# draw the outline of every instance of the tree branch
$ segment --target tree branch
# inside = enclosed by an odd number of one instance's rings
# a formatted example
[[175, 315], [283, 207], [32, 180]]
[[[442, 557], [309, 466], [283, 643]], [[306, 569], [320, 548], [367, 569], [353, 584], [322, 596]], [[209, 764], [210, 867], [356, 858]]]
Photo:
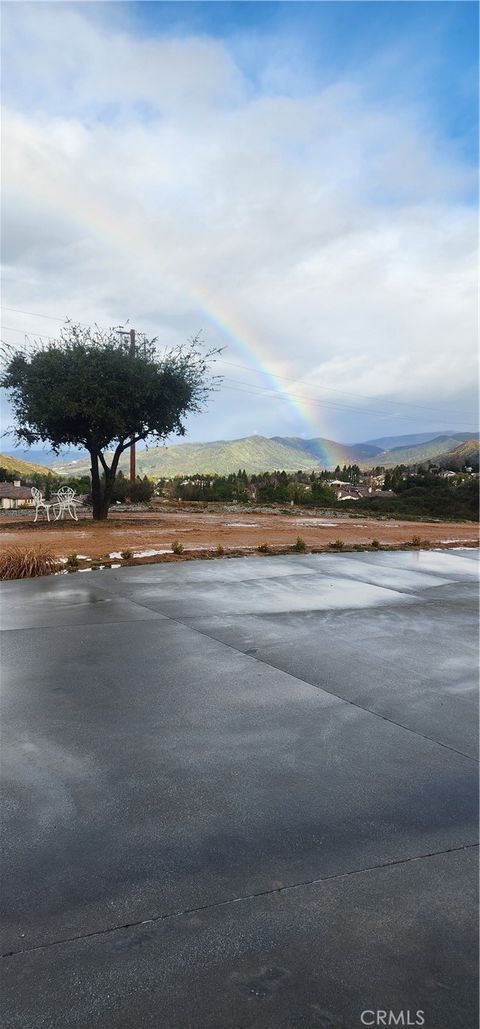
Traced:
[[124, 443], [121, 447], [121, 452], [123, 452], [129, 448], [133, 444], [135, 444], [146, 439], [149, 433], [147, 432], [140, 435], [133, 437]]
[[98, 450], [98, 456], [105, 472], [108, 472], [110, 469], [105, 460], [102, 452]]

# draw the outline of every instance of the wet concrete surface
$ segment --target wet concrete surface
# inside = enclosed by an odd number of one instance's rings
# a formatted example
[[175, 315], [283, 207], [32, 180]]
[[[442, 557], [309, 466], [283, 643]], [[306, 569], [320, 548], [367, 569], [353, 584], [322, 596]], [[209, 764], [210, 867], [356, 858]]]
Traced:
[[137, 567], [2, 585], [3, 844], [4, 1024], [21, 1029], [143, 1026], [236, 1029], [362, 1025], [362, 1010], [424, 1011], [426, 1027], [472, 1029], [475, 1024], [475, 912], [476, 806], [477, 554], [471, 551], [396, 554], [298, 555]]

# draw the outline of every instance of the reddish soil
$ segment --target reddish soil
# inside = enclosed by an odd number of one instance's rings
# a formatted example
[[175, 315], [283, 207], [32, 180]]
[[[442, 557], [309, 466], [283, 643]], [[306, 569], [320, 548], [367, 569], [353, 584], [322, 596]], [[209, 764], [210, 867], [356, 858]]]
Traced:
[[309, 547], [321, 549], [339, 539], [346, 545], [371, 543], [374, 538], [384, 545], [393, 546], [411, 542], [414, 536], [432, 545], [451, 546], [464, 544], [478, 545], [478, 528], [473, 522], [420, 522], [341, 516], [325, 516], [297, 510], [291, 514], [229, 508], [212, 510], [161, 508], [155, 512], [121, 514], [113, 511], [107, 523], [93, 523], [91, 519], [48, 523], [44, 521], [34, 524], [30, 514], [13, 516], [6, 513], [0, 520], [0, 551], [14, 543], [26, 547], [41, 543], [60, 558], [72, 553], [89, 558], [104, 558], [128, 548], [136, 554], [148, 557], [145, 551], [171, 552], [172, 541], [179, 540], [186, 551], [210, 551], [221, 545], [227, 554], [230, 550], [254, 550], [264, 542], [274, 548], [291, 547], [300, 535]]

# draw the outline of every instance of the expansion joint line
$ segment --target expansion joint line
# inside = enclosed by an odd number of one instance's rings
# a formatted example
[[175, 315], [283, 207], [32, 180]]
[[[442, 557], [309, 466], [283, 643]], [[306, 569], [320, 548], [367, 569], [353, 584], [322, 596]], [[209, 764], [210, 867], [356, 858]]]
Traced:
[[209, 903], [163, 914], [157, 914], [144, 919], [118, 924], [97, 930], [3, 953], [2, 958], [16, 957], [29, 953], [46, 950], [58, 946], [109, 935], [116, 932], [153, 924], [227, 907], [233, 904], [242, 903], [274, 895], [282, 895], [297, 890], [363, 874], [410, 864], [414, 862], [461, 852], [477, 849], [479, 843], [471, 843], [439, 851], [429, 852], [404, 858], [398, 858], [375, 865], [303, 881]]
[[246, 652], [230, 643], [220, 640], [214, 635], [184, 621], [151, 607], [147, 604], [137, 600], [130, 600], [134, 604], [147, 610], [153, 611], [171, 622], [182, 626], [232, 651], [269, 668], [279, 671], [283, 674], [316, 690], [327, 694], [336, 698], [340, 701], [397, 727], [418, 737], [445, 749], [477, 764], [479, 759], [450, 745], [433, 738], [366, 706], [357, 703], [323, 686], [284, 670], [264, 659]]

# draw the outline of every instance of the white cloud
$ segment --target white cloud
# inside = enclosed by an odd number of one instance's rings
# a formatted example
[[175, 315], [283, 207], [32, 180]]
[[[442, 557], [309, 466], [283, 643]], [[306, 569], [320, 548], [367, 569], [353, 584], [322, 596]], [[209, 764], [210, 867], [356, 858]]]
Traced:
[[[117, 322], [129, 315], [146, 331], [159, 332], [162, 340], [175, 342], [203, 325], [210, 342], [222, 342], [219, 320], [245, 339], [280, 376], [290, 376], [296, 393], [322, 395], [324, 387], [437, 406], [449, 400], [451, 412], [471, 388], [474, 336], [475, 218], [467, 200], [473, 176], [405, 106], [370, 101], [360, 78], [285, 96], [286, 69], [268, 67], [269, 93], [255, 93], [224, 42], [207, 38], [139, 39], [74, 5], [9, 5], [6, 30], [8, 110], [5, 115], [4, 254], [8, 302], [12, 307], [70, 315], [84, 321]], [[253, 397], [221, 394], [206, 425], [210, 436], [251, 432]], [[266, 399], [260, 405], [259, 432], [305, 431], [280, 403]], [[326, 429], [318, 403], [310, 407], [311, 419]], [[225, 366], [225, 375], [244, 381], [247, 373]], [[245, 360], [231, 343], [227, 360]], [[351, 406], [355, 401], [331, 395], [329, 400]]]

